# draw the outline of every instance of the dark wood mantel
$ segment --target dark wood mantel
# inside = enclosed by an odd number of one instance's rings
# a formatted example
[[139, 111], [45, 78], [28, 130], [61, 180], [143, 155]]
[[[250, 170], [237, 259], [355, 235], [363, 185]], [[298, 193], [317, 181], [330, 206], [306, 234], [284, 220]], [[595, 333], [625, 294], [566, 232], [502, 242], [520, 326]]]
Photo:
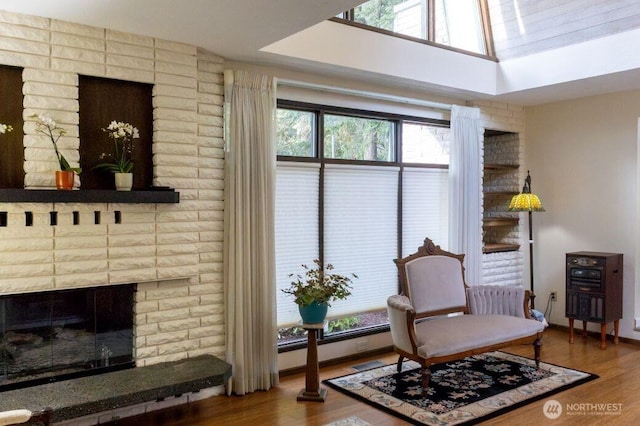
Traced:
[[172, 189], [162, 188], [152, 189], [145, 190], [120, 191], [112, 190], [57, 190], [53, 189], [49, 190], [45, 189], [41, 190], [19, 189], [0, 189], [0, 202], [63, 203], [179, 203], [179, 193]]

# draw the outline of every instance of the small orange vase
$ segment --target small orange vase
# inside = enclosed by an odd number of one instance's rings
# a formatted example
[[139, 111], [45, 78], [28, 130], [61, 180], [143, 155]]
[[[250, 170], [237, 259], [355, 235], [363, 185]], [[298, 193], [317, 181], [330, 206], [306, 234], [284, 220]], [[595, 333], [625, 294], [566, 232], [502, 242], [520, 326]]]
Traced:
[[75, 173], [72, 171], [63, 171], [57, 170], [55, 172], [56, 188], [60, 190], [72, 190], [74, 185], [74, 178]]

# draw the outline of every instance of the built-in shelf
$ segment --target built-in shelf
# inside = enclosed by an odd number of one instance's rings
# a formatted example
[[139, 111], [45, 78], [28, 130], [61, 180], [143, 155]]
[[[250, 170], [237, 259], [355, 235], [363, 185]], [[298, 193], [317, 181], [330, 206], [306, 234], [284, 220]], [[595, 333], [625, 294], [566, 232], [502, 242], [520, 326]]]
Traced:
[[485, 243], [483, 249], [483, 253], [492, 253], [510, 251], [515, 251], [519, 249], [520, 245], [516, 244], [498, 243]]
[[513, 196], [518, 194], [520, 192], [514, 191], [488, 191], [484, 192], [485, 197], [490, 196], [496, 197], [499, 196]]
[[483, 189], [485, 214], [483, 221], [483, 253], [492, 253], [514, 251], [519, 250], [519, 244], [514, 244], [519, 226], [519, 216], [512, 215], [507, 211], [512, 197], [518, 194], [518, 185], [516, 184], [519, 167], [517, 154], [519, 147], [518, 135], [510, 132], [496, 131], [485, 128], [485, 156]]
[[179, 193], [172, 189], [162, 188], [157, 189], [125, 191], [105, 190], [60, 190], [0, 189], [0, 202], [21, 202], [44, 203], [158, 203], [179, 203]]
[[483, 226], [486, 227], [511, 226], [518, 225], [520, 219], [513, 217], [515, 218], [508, 218], [504, 217], [502, 218], [485, 218], [483, 221]]
[[507, 164], [485, 164], [484, 167], [485, 170], [501, 171], [516, 170], [519, 168], [519, 165]]

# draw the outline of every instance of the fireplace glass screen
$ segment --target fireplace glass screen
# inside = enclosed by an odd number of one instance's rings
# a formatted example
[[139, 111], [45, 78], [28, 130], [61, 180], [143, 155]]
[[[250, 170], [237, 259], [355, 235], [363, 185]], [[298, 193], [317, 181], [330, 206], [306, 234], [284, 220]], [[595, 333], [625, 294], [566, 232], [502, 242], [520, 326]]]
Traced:
[[0, 297], [0, 390], [10, 389], [129, 367], [133, 367], [133, 303], [135, 284], [15, 295]]

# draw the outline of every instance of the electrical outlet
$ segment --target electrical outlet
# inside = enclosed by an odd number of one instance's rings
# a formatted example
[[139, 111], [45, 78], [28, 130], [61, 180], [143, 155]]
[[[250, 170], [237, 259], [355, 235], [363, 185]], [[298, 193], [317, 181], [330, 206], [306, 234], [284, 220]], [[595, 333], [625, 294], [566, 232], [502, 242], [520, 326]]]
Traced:
[[552, 302], [556, 302], [557, 300], [557, 292], [552, 290], [550, 299]]
[[359, 352], [363, 352], [367, 350], [368, 348], [368, 341], [366, 340], [356, 341], [356, 351]]

